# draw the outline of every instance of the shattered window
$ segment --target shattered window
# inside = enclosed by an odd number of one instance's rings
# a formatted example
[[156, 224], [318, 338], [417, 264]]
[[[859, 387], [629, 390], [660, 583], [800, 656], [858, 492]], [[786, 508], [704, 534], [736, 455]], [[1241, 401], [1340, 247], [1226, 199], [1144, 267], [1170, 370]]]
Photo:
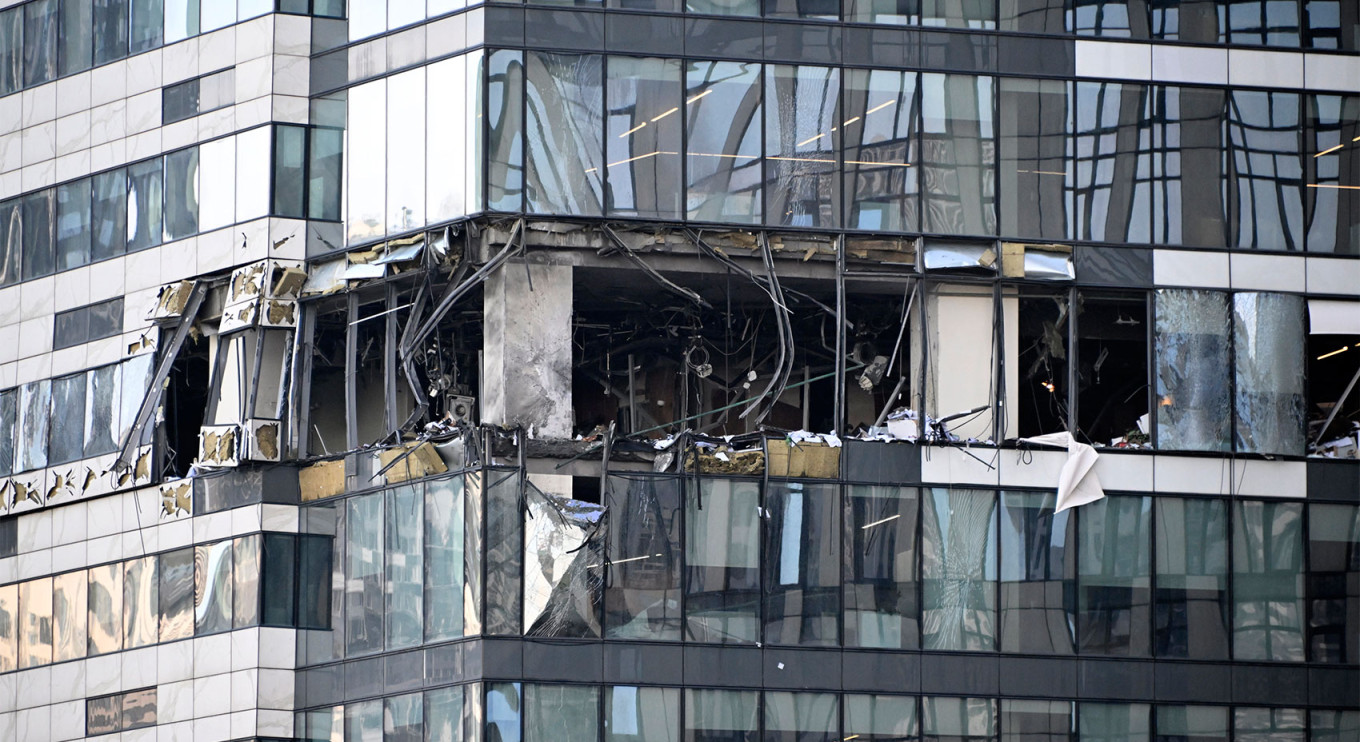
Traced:
[[846, 568], [844, 580], [844, 642], [846, 646], [916, 649], [920, 642], [916, 537], [919, 507], [919, 491], [913, 488], [855, 485], [847, 487], [845, 507]]
[[677, 59], [637, 58], [612, 56], [608, 58], [606, 155], [608, 211], [614, 215], [661, 219], [679, 219], [682, 211], [681, 135], [682, 61]]
[[84, 444], [86, 375], [82, 373], [52, 380], [52, 414], [48, 447], [48, 459], [50, 464], [60, 464], [83, 458]]
[[1055, 513], [1056, 493], [1003, 492], [1001, 497], [999, 643], [1002, 651], [1049, 654], [1070, 654], [1074, 653], [1076, 562], [1076, 526], [1071, 509]]
[[526, 493], [524, 626], [526, 635], [539, 636], [597, 637], [601, 635], [599, 612], [603, 589], [604, 508], [597, 504], [545, 494], [531, 485]]
[[1298, 372], [1305, 364], [1304, 316], [1305, 300], [1302, 296], [1265, 293], [1238, 293], [1233, 295], [1235, 391], [1235, 441], [1238, 452], [1291, 455], [1303, 455], [1305, 451], [1305, 410], [1304, 377]]
[[[997, 231], [995, 168], [996, 144], [993, 114], [994, 102], [994, 78], [985, 76], [926, 73], [921, 76], [923, 219], [921, 231], [938, 234], [963, 235], [994, 235]], [[960, 5], [956, 0], [947, 3], [943, 5]]]
[[682, 482], [679, 478], [615, 474], [609, 477], [604, 498], [609, 517], [606, 583], [604, 597], [606, 637], [613, 638], [679, 640], [681, 631], [680, 594], [681, 546], [680, 542]]
[[838, 623], [841, 555], [838, 510], [840, 506], [840, 486], [835, 484], [817, 484], [798, 482], [771, 482], [766, 498], [768, 520], [764, 561], [766, 569], [764, 618], [765, 642], [775, 644], [836, 646], [839, 642]]
[[1077, 550], [1078, 588], [1078, 640], [1081, 653], [1124, 656], [1147, 656], [1150, 650], [1151, 612], [1151, 521], [1152, 497], [1108, 496], [1080, 508]]
[[525, 118], [524, 122], [526, 155], [526, 211], [537, 213], [588, 215], [602, 215], [604, 167], [603, 152], [603, 56], [597, 55], [559, 54], [531, 51], [526, 53]]
[[997, 527], [996, 493], [992, 491], [934, 488], [923, 498], [922, 555], [922, 597], [923, 647], [929, 649], [988, 651], [996, 648], [995, 610], [997, 569], [996, 533]]
[[1317, 503], [1308, 505], [1308, 576], [1307, 595], [1310, 607], [1308, 631], [1308, 658], [1315, 662], [1355, 664], [1360, 661], [1360, 506]]
[[845, 694], [843, 698], [844, 710], [843, 725], [844, 739], [849, 739], [890, 742], [894, 740], [914, 740], [918, 738], [917, 699], [913, 696]]
[[1304, 662], [1304, 588], [1303, 507], [1302, 503], [1238, 501], [1234, 505], [1233, 571], [1234, 631], [1233, 653], [1234, 659]]
[[732, 479], [701, 479], [697, 488], [687, 488], [685, 507], [686, 556], [685, 573], [686, 638], [692, 641], [723, 643], [746, 643], [758, 641], [760, 619], [760, 487], [758, 482]]
[[1229, 428], [1231, 420], [1231, 377], [1223, 371], [1231, 366], [1230, 359], [1228, 294], [1212, 291], [1163, 289], [1156, 292], [1157, 433], [1156, 446], [1165, 450], [1230, 451]]
[[1177, 657], [1199, 659], [1226, 659], [1228, 655], [1228, 582], [1227, 503], [1221, 500], [1164, 498], [1156, 500], [1156, 584], [1153, 623], [1154, 654], [1159, 657]]
[[688, 146], [686, 154], [688, 219], [699, 221], [755, 224], [762, 221], [762, 126], [761, 65], [756, 62], [687, 62], [684, 114]]
[[1092, 703], [1083, 702], [1078, 705], [1079, 725], [1082, 740], [1091, 740], [1091, 742], [1150, 742], [1151, 708], [1148, 704]]
[[769, 99], [764, 109], [766, 170], [764, 189], [769, 200], [765, 220], [767, 224], [807, 227], [838, 227], [841, 223], [840, 175], [837, 158], [841, 138], [840, 129], [848, 119], [840, 116], [840, 71], [835, 68], [810, 66], [766, 65], [765, 70], [765, 89]]

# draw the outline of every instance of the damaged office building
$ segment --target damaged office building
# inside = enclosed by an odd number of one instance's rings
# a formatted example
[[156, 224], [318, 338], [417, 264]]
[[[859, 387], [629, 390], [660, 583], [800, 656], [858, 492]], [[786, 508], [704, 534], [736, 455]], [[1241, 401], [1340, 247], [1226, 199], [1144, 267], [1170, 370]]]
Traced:
[[601, 742], [1360, 740], [1360, 20], [1354, 0], [967, 0], [491, 2], [376, 0], [9, 0], [0, 11], [0, 739]]

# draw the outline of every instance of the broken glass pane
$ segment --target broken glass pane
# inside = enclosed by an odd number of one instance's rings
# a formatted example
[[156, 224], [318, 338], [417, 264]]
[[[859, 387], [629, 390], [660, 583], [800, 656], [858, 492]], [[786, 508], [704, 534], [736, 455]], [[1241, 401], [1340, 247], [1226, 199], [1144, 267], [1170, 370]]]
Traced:
[[1305, 366], [1304, 296], [1269, 293], [1238, 293], [1233, 295], [1236, 435], [1237, 451], [1244, 452], [1301, 456], [1305, 453], [1305, 413], [1304, 376], [1299, 371]]
[[526, 54], [525, 148], [526, 152], [526, 211], [541, 213], [597, 215], [602, 213], [603, 168], [603, 65], [601, 55], [559, 54], [534, 51]]
[[528, 518], [525, 522], [525, 588], [524, 621], [526, 635], [547, 636], [600, 637], [599, 608], [602, 596], [603, 578], [603, 506], [583, 501], [547, 495], [530, 485], [526, 493]]
[[1156, 445], [1160, 449], [1218, 451], [1229, 451], [1230, 397], [1230, 376], [1223, 371], [1230, 367], [1228, 297], [1225, 293], [1211, 291], [1163, 289], [1156, 293], [1157, 434]]
[[26, 384], [22, 387], [17, 428], [21, 434], [18, 440], [15, 471], [27, 471], [44, 467], [48, 463], [47, 448], [49, 425], [49, 404], [51, 397], [51, 384], [50, 379]]
[[[141, 404], [147, 392], [154, 373], [155, 354], [148, 353], [130, 358], [121, 365], [119, 392], [118, 431], [117, 440], [121, 445], [135, 422]], [[143, 427], [140, 443], [149, 442], [153, 426], [147, 425]]]
[[605, 621], [607, 636], [613, 638], [679, 640], [681, 623], [680, 602], [680, 534], [681, 482], [678, 478], [625, 475], [614, 475], [609, 478], [604, 498], [610, 517], [608, 536], [608, 574], [605, 595]]
[[992, 491], [934, 488], [924, 499], [922, 542], [923, 568], [923, 647], [933, 649], [987, 651], [995, 648], [995, 602], [997, 571], [996, 536], [996, 494]]
[[84, 432], [85, 444], [84, 456], [88, 457], [111, 453], [117, 450], [117, 419], [121, 364], [114, 364], [89, 371], [86, 375], [87, 388], [85, 394]]

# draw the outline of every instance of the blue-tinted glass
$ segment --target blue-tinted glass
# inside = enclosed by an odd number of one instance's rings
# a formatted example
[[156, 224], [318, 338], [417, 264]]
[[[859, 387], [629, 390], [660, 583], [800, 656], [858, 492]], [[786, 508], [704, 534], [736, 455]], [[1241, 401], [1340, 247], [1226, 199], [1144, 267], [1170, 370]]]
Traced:
[[126, 57], [128, 53], [129, 35], [129, 0], [93, 0], [93, 64], [98, 65]]
[[20, 89], [23, 85], [22, 73], [23, 67], [23, 6], [17, 6], [0, 12], [0, 96], [9, 94]]
[[55, 205], [54, 190], [49, 189], [25, 195], [22, 200], [23, 268], [23, 279], [28, 280], [48, 275], [55, 271], [55, 248], [53, 230], [53, 223], [55, 219]]
[[162, 46], [163, 30], [164, 0], [129, 0], [131, 7], [130, 23], [131, 28], [129, 52], [135, 54]]
[[127, 246], [127, 173], [123, 168], [91, 176], [91, 261], [97, 261], [123, 254]]
[[92, 0], [61, 0], [60, 38], [61, 42], [58, 63], [58, 73], [63, 76], [84, 70], [91, 66], [93, 46], [92, 41]]
[[56, 235], [57, 245], [57, 270], [66, 270], [78, 267], [90, 262], [91, 234], [91, 217], [90, 180], [83, 179], [57, 187]]
[[24, 87], [39, 85], [57, 77], [58, 38], [58, 26], [59, 8], [57, 0], [32, 0], [23, 6], [24, 16]]
[[162, 239], [162, 161], [160, 157], [128, 166], [127, 221], [127, 249], [130, 253], [160, 244]]

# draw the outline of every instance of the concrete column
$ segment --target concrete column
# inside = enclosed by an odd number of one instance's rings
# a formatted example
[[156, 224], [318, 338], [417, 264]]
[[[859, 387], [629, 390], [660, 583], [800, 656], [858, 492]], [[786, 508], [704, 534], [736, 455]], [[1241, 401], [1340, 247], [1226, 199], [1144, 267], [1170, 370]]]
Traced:
[[494, 273], [484, 284], [484, 336], [481, 420], [491, 424], [532, 427], [535, 437], [564, 439], [572, 436], [573, 418], [571, 389], [572, 371], [572, 315], [573, 303], [572, 268], [568, 265], [529, 264], [532, 281], [526, 276], [525, 263], [513, 260]]

